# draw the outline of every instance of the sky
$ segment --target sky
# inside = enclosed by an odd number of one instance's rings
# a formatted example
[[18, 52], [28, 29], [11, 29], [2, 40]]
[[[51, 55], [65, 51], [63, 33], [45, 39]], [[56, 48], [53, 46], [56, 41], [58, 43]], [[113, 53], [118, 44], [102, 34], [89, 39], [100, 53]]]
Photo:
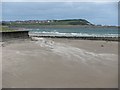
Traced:
[[74, 1], [66, 2], [26, 2], [14, 2], [14, 0], [10, 2], [6, 1], [2, 2], [2, 20], [8, 21], [17, 20], [43, 20], [60, 19], [85, 19], [89, 21], [94, 24], [109, 25], [118, 25], [118, 2], [107, 2], [109, 1], [103, 2], [72, 2]]

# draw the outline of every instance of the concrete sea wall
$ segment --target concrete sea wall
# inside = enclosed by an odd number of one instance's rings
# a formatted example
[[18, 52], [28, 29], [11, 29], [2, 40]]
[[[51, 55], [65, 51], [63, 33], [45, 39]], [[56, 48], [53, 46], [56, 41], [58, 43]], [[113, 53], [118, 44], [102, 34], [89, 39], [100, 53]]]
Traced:
[[30, 31], [15, 31], [13, 32], [0, 32], [0, 36], [1, 40], [0, 41], [2, 41], [10, 39], [25, 39], [29, 38], [28, 32]]
[[69, 36], [29, 36], [32, 37], [38, 37], [51, 38], [61, 38], [66, 39], [64, 38], [71, 39], [75, 39], [88, 40], [98, 40], [111, 41], [119, 41], [119, 38], [117, 37], [77, 37], [73, 36], [75, 37]]

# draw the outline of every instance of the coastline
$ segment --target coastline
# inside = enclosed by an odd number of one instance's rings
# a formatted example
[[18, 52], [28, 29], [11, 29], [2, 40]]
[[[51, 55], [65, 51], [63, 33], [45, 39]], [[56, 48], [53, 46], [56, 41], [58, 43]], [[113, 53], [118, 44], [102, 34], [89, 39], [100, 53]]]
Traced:
[[[94, 25], [96, 26], [90, 25], [22, 25], [22, 29], [25, 28], [120, 28], [119, 26], [98, 26]], [[21, 28], [21, 25], [15, 25], [17, 26], [13, 25], [15, 26], [8, 26], [11, 28], [17, 28], [15, 29]]]
[[9, 0], [1, 2], [2, 11], [2, 15], [0, 23], [0, 56], [1, 60], [0, 62], [1, 66], [0, 71], [1, 71], [0, 78], [0, 85], [3, 89], [7, 89], [11, 88], [15, 89], [20, 88], [22, 89], [27, 88], [43, 88], [47, 88], [56, 89], [61, 88], [69, 89], [80, 88], [109, 89], [109, 88], [113, 89], [117, 89], [119, 86], [119, 74], [118, 70], [119, 64], [119, 41], [120, 43], [119, 37], [120, 33], [119, 32], [120, 26], [118, 21], [120, 20], [118, 17], [119, 16], [118, 9], [120, 3], [116, 2], [101, 2], [97, 1], [89, 2], [90, 0], [86, 2], [77, 2], [73, 0], [68, 1], [56, 2], [49, 2], [44, 1], [40, 2], [37, 0], [37, 2], [33, 1], [33, 2], [26, 0], [19, 0], [18, 3], [14, 0], [10, 3]]
[[55, 38], [68, 39], [72, 39], [87, 40], [98, 40], [103, 41], [101, 40], [106, 41], [118, 41], [119, 43], [119, 38], [117, 37], [103, 37], [89, 36], [53, 36], [43, 35], [39, 36], [35, 35], [31, 35], [30, 36], [29, 31], [25, 30], [18, 30], [20, 31], [8, 32], [0, 32], [0, 41], [3, 41], [13, 39], [29, 39], [33, 37], [37, 37], [50, 38]]

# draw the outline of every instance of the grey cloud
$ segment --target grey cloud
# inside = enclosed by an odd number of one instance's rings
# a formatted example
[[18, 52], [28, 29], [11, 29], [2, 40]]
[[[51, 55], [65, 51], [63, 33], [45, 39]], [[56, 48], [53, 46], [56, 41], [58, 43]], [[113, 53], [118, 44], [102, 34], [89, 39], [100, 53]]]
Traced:
[[112, 24], [116, 24], [117, 16], [117, 3], [113, 2], [109, 3], [101, 3], [83, 2], [74, 2], [76, 3], [70, 2], [19, 2], [15, 3], [15, 2], [13, 3], [3, 3], [3, 19], [7, 20], [10, 19], [8, 20], [25, 19], [59, 19], [76, 18], [84, 18], [97, 24], [111, 24], [112, 21]]

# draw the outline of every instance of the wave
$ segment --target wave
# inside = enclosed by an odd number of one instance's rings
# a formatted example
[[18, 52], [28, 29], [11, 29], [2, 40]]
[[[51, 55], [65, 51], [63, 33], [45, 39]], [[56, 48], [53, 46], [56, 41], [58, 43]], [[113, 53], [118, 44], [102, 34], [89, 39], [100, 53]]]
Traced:
[[44, 31], [40, 32], [29, 32], [29, 35], [32, 36], [60, 36], [73, 37], [118, 37], [118, 34], [95, 34], [81, 33], [61, 33], [56, 31], [52, 32], [49, 32]]

